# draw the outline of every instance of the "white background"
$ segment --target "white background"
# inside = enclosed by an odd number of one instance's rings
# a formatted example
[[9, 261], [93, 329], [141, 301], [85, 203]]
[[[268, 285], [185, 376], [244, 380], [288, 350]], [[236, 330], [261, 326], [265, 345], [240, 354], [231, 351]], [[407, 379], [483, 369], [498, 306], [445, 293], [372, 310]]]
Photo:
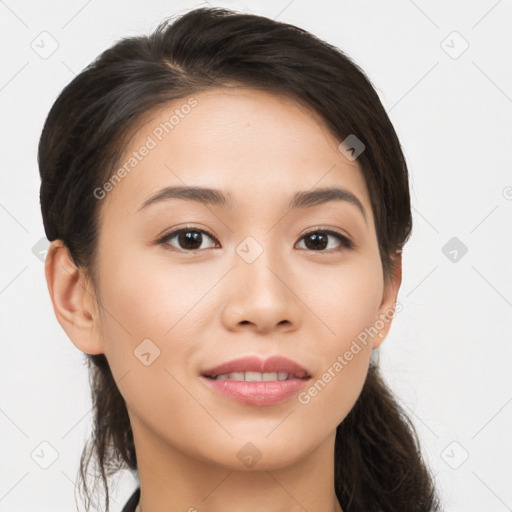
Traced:
[[[447, 512], [504, 512], [512, 509], [512, 440], [512, 374], [511, 370], [512, 338], [510, 324], [512, 317], [512, 169], [510, 156], [512, 129], [512, 2], [508, 0], [453, 2], [417, 0], [370, 1], [285, 0], [209, 3], [260, 14], [299, 26], [342, 49], [360, 65], [373, 82], [398, 133], [410, 168], [414, 227], [412, 237], [404, 251], [403, 283], [398, 300], [404, 305], [379, 353], [384, 375], [414, 421]], [[0, 228], [2, 233], [0, 271], [1, 400], [0, 405], [0, 511], [54, 512], [75, 510], [74, 485], [82, 446], [90, 431], [89, 384], [82, 353], [75, 348], [55, 319], [44, 276], [44, 265], [31, 250], [44, 235], [40, 211], [37, 143], [47, 112], [64, 86], [117, 38], [151, 32], [163, 18], [205, 4], [160, 0], [122, 2], [85, 0], [28, 2], [0, 1], [0, 30], [3, 52], [0, 80], [1, 138]], [[112, 512], [120, 511], [136, 482], [129, 473], [122, 474]], [[45, 59], [32, 50], [45, 30], [59, 43], [55, 52]], [[443, 252], [443, 246], [454, 236], [469, 249], [454, 263]], [[44, 442], [51, 444], [59, 458], [45, 470], [33, 460], [34, 451], [51, 458], [51, 449]]]

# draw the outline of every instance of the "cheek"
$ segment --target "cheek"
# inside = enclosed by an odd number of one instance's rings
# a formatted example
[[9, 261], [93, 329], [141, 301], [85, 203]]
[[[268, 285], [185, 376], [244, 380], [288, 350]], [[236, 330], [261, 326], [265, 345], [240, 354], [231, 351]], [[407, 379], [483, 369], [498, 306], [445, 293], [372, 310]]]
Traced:
[[[135, 353], [143, 341], [149, 339], [158, 347], [163, 334], [173, 325], [171, 315], [166, 326], [155, 323], [156, 310], [167, 305], [162, 303], [164, 299], [159, 293], [159, 289], [163, 285], [154, 277], [155, 270], [143, 262], [135, 251], [115, 252], [111, 237], [111, 243], [106, 243], [102, 246], [99, 273], [99, 281], [101, 285], [101, 298], [102, 310], [100, 327], [104, 342], [105, 353], [114, 374], [118, 378], [134, 367], [140, 366], [141, 362]], [[158, 350], [153, 348], [152, 358]]]
[[[123, 376], [128, 370], [142, 366], [141, 354], [150, 353], [144, 358], [156, 361], [152, 365], [168, 368], [173, 373], [177, 370], [183, 374], [186, 362], [202, 340], [198, 338], [198, 329], [217, 309], [211, 301], [214, 294], [209, 292], [226, 271], [206, 265], [190, 265], [172, 266], [165, 257], [148, 258], [149, 251], [130, 251], [115, 257], [108, 247], [103, 247], [99, 280], [101, 284], [101, 300], [104, 307], [101, 322], [101, 329], [105, 343], [105, 352], [115, 377]], [[161, 386], [163, 382], [154, 382], [155, 387]], [[141, 374], [140, 378], [143, 382], [145, 377]]]
[[325, 268], [321, 273], [316, 272], [315, 285], [307, 291], [304, 286], [302, 293], [308, 296], [304, 300], [319, 319], [319, 328], [314, 332], [321, 348], [317, 353], [316, 378], [298, 400], [305, 405], [311, 406], [311, 410], [318, 408], [318, 414], [329, 410], [335, 423], [341, 421], [353, 406], [361, 390], [365, 380], [372, 350], [372, 327], [378, 318], [377, 313], [382, 298], [383, 284], [380, 260], [369, 259], [357, 265], [338, 269], [337, 273]]
[[[115, 323], [124, 337], [128, 336], [134, 341], [150, 337], [161, 338], [185, 314], [187, 306], [198, 300], [198, 292], [199, 278], [195, 278], [191, 272], [182, 272], [161, 258], [149, 257], [155, 252], [160, 251], [158, 247], [139, 251], [131, 250], [116, 256], [107, 244], [102, 251], [101, 272], [100, 279], [104, 304], [112, 314], [107, 316], [107, 323]], [[198, 282], [190, 282], [194, 279]]]
[[153, 421], [158, 424], [152, 427], [190, 424], [185, 415], [190, 414], [191, 400], [185, 389], [187, 365], [191, 352], [197, 349], [196, 335], [187, 335], [187, 326], [194, 317], [194, 306], [213, 283], [201, 281], [199, 276], [193, 277], [194, 283], [190, 279], [193, 273], [170, 273], [170, 265], [146, 264], [135, 252], [118, 258], [108, 257], [104, 251], [100, 279], [102, 286], [102, 302], [105, 309], [102, 315], [101, 329], [105, 343], [105, 353], [119, 389], [130, 411], [142, 421]]
[[319, 332], [328, 345], [341, 350], [368, 327], [374, 324], [377, 319], [377, 312], [382, 299], [383, 287], [382, 271], [379, 260], [375, 261], [373, 257], [359, 257], [353, 259], [351, 264], [328, 267], [302, 268], [302, 274], [311, 278], [303, 279], [297, 294], [317, 317], [319, 322]]

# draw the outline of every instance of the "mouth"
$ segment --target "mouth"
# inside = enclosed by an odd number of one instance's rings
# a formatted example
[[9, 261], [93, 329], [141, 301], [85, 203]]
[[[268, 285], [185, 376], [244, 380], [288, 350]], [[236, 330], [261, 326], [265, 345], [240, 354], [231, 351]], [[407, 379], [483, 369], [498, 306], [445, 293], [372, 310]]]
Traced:
[[265, 360], [250, 356], [230, 361], [206, 370], [201, 373], [201, 378], [210, 390], [222, 397], [252, 406], [270, 406], [278, 404], [290, 399], [302, 390], [306, 386], [306, 382], [312, 378], [309, 372], [303, 367], [290, 359], [279, 356], [274, 356]]
[[301, 379], [306, 380], [312, 377], [307, 370], [293, 360], [280, 356], [273, 356], [264, 360], [258, 357], [252, 356], [248, 356], [226, 362], [209, 369], [203, 371], [201, 375], [206, 378], [214, 380], [229, 380], [234, 381], [257, 382], [282, 381], [296, 379]]
[[248, 371], [246, 372], [235, 372], [216, 375], [209, 375], [203, 374], [204, 377], [214, 380], [229, 380], [236, 381], [255, 382], [278, 381], [297, 379], [307, 380], [311, 377], [308, 375], [300, 376], [292, 373], [284, 372], [254, 372]]

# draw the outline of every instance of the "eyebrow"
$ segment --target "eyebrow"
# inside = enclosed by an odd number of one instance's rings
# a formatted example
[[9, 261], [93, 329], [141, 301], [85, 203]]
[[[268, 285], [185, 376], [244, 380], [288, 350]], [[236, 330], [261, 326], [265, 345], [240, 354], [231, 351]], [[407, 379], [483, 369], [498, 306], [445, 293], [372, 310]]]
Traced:
[[[162, 189], [148, 199], [139, 207], [139, 211], [153, 204], [174, 199], [178, 199], [195, 201], [205, 205], [220, 206], [232, 208], [233, 204], [231, 195], [216, 189], [202, 187], [182, 186], [170, 186]], [[327, 187], [325, 188], [318, 188], [313, 190], [296, 192], [291, 198], [288, 204], [288, 209], [307, 208], [323, 204], [334, 201], [344, 201], [355, 206], [362, 214], [366, 223], [367, 219], [365, 210], [360, 200], [348, 190], [337, 187]]]

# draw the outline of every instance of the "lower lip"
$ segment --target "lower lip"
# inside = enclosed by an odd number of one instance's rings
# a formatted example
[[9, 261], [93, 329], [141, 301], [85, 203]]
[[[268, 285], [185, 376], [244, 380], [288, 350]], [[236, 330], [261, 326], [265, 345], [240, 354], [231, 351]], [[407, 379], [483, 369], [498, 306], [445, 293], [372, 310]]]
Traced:
[[298, 393], [305, 385], [309, 379], [302, 379], [296, 378], [279, 381], [264, 381], [258, 382], [226, 380], [217, 380], [207, 377], [201, 376], [215, 391], [231, 399], [247, 404], [263, 406], [276, 404]]

